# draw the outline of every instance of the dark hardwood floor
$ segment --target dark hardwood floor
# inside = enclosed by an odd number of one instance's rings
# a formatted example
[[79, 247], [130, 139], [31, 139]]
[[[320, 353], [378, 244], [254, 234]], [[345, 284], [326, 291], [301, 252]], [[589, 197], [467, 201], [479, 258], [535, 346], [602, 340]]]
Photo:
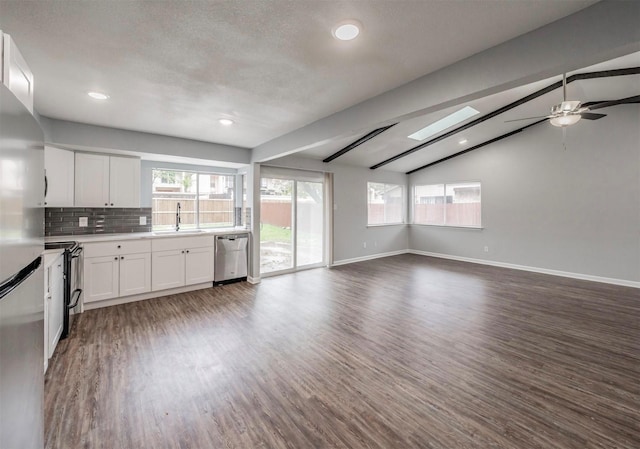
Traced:
[[263, 280], [260, 285], [236, 284], [86, 312], [79, 319], [71, 337], [60, 343], [45, 379], [46, 448], [162, 449], [167, 448], [401, 448], [515, 448], [619, 448], [640, 448], [640, 290], [413, 255], [404, 255], [327, 269], [317, 269]]

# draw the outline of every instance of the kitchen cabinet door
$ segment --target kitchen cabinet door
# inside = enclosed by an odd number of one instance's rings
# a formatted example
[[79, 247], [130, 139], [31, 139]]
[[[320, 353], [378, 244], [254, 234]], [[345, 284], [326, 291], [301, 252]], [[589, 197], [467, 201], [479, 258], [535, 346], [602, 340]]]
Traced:
[[109, 198], [109, 156], [84, 153], [75, 153], [75, 207], [106, 207], [110, 205]]
[[5, 85], [26, 107], [33, 115], [34, 89], [34, 81], [33, 74], [22, 55], [9, 34], [5, 34], [0, 31], [0, 40], [2, 43], [2, 73], [2, 81]]
[[47, 187], [46, 186], [45, 206], [50, 207], [74, 207], [74, 171], [75, 161], [74, 152], [51, 147], [45, 147], [45, 172]]
[[119, 296], [126, 296], [149, 292], [151, 291], [151, 253], [142, 253], [140, 254], [128, 254], [120, 256], [119, 275]]
[[106, 256], [104, 257], [85, 258], [83, 271], [84, 277], [83, 297], [85, 303], [103, 300], [117, 297], [119, 293], [119, 256]]
[[185, 284], [185, 263], [184, 250], [169, 250], [167, 251], [158, 251], [152, 253], [152, 291], [155, 291], [184, 286]]
[[49, 306], [51, 299], [51, 295], [50, 276], [51, 266], [46, 266], [44, 270], [44, 355], [44, 371], [45, 373], [48, 367], [49, 351], [48, 345], [49, 337], [48, 339], [49, 317]]
[[140, 208], [140, 170], [141, 168], [140, 159], [110, 156], [110, 172], [109, 177], [110, 181], [109, 194], [110, 198], [109, 202], [110, 206], [117, 207], [131, 207]]
[[47, 332], [48, 340], [47, 345], [49, 359], [53, 354], [61, 335], [63, 329], [64, 293], [64, 287], [63, 258], [61, 255], [52, 265], [49, 274], [49, 280], [51, 288], [50, 293], [50, 298], [48, 310], [49, 315], [48, 320], [48, 328]]
[[201, 248], [190, 248], [185, 251], [185, 284], [189, 285], [207, 282], [212, 282], [214, 277], [214, 247], [203, 247]]

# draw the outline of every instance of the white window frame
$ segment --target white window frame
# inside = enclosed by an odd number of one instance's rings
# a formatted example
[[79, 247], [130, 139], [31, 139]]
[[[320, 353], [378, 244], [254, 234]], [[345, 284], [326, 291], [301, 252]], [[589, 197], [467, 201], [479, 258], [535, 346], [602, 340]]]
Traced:
[[[187, 173], [196, 175], [195, 210], [195, 228], [185, 228], [188, 229], [212, 229], [229, 227], [233, 227], [237, 226], [236, 219], [235, 209], [236, 205], [236, 184], [237, 180], [235, 174], [226, 173], [206, 172], [202, 172], [191, 170], [186, 170], [170, 168], [152, 168], [152, 174], [154, 170], [161, 171]], [[232, 224], [229, 226], [219, 225], [221, 226], [210, 226], [200, 227], [200, 189], [199, 176], [201, 175], [207, 175], [231, 177], [233, 186], [232, 188], [233, 194], [232, 200], [233, 204]], [[155, 228], [152, 220], [152, 230], [158, 232], [168, 230], [164, 228]], [[151, 191], [152, 205], [153, 203], [153, 184], [152, 184]], [[153, 216], [153, 208], [152, 210], [152, 218]]]
[[[407, 202], [406, 189], [406, 185], [393, 183], [373, 181], [367, 181], [367, 194], [366, 198], [367, 210], [367, 227], [393, 226], [404, 225], [406, 224], [406, 206]], [[387, 222], [385, 217], [385, 223], [369, 223], [369, 194], [370, 184], [382, 184], [386, 186], [390, 186], [399, 187], [401, 190], [401, 202], [402, 206], [401, 217], [399, 222]]]
[[[426, 226], [444, 227], [453, 228], [476, 229], [483, 229], [482, 222], [482, 185], [481, 181], [475, 180], [470, 181], [442, 182], [424, 184], [414, 184], [412, 190], [412, 205], [411, 209], [412, 213], [411, 225]], [[446, 223], [446, 197], [447, 187], [452, 185], [467, 184], [471, 184], [473, 183], [478, 184], [480, 189], [480, 223], [477, 225], [452, 225]], [[444, 194], [443, 195], [443, 224], [418, 223], [415, 221], [415, 217], [416, 197], [417, 199], [416, 191], [418, 187], [431, 186], [434, 185], [443, 185]]]

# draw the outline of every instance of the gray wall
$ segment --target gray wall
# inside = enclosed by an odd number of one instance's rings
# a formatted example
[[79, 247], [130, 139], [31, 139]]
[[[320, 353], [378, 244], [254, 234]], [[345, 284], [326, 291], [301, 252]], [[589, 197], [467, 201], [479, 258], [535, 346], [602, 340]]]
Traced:
[[89, 151], [93, 149], [114, 150], [121, 150], [131, 152], [148, 153], [174, 157], [178, 156], [212, 161], [227, 162], [235, 164], [244, 164], [249, 162], [251, 149], [154, 134], [106, 127], [41, 117], [40, 120], [44, 130], [47, 143], [59, 146]]
[[[367, 227], [367, 182], [386, 182], [407, 185], [407, 178], [406, 174], [380, 170], [372, 171], [367, 168], [357, 167], [334, 163], [325, 164], [320, 161], [291, 156], [270, 161], [269, 165], [293, 168], [330, 172], [334, 174], [334, 221], [333, 226], [334, 246], [333, 253], [335, 263], [343, 260], [408, 249], [408, 229], [406, 225]], [[367, 247], [362, 246], [366, 241]]]
[[[409, 245], [411, 249], [631, 281], [640, 281], [640, 106], [626, 105], [603, 110], [609, 116], [597, 121], [582, 121], [567, 129], [567, 150], [562, 147], [562, 131], [547, 124], [541, 124], [518, 135], [427, 169], [410, 176], [410, 184], [436, 183], [475, 180], [482, 181], [482, 230], [475, 230], [411, 225], [409, 232]], [[489, 252], [484, 252], [484, 246], [489, 246]]]

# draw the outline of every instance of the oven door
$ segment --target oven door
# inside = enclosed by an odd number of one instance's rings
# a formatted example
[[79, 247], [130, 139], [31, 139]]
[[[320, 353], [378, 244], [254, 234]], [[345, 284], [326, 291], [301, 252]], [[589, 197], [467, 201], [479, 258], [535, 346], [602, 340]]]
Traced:
[[78, 247], [71, 253], [70, 274], [70, 293], [66, 313], [68, 313], [69, 319], [69, 325], [67, 330], [67, 334], [72, 328], [75, 313], [76, 314], [81, 313], [81, 308], [82, 304], [81, 300], [82, 290], [80, 287], [80, 276], [81, 264], [80, 259], [82, 251], [82, 247]]

